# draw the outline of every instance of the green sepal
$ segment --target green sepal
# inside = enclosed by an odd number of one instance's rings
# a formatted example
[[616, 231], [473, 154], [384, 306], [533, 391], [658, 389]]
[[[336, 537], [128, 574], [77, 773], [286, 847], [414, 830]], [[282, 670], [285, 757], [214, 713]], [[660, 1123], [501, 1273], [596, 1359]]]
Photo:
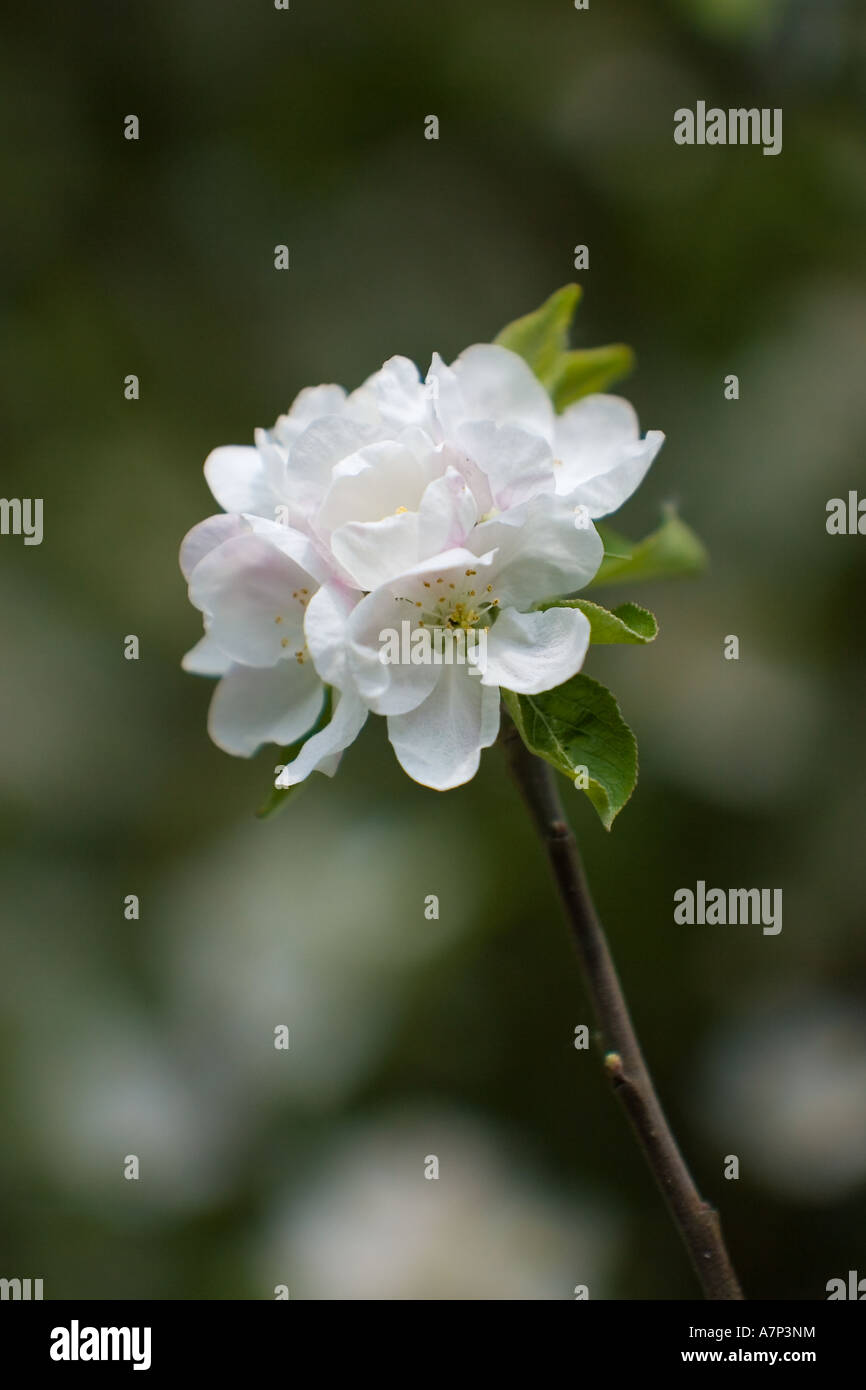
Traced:
[[[327, 725], [331, 718], [333, 702], [331, 687], [325, 687], [323, 702], [319, 715], [311, 728], [292, 745], [280, 750], [278, 757], [278, 765], [285, 766], [296, 758], [307, 741]], [[287, 801], [295, 796], [307, 784], [303, 782], [287, 788], [280, 788], [273, 786], [267, 798], [255, 813], [258, 819], [266, 819], [274, 815], [286, 805]]]
[[693, 530], [671, 510], [661, 526], [636, 545], [603, 524], [598, 524], [597, 528], [604, 544], [604, 557], [600, 567], [588, 588], [611, 583], [629, 582], [694, 574], [703, 570], [709, 561], [705, 547]]

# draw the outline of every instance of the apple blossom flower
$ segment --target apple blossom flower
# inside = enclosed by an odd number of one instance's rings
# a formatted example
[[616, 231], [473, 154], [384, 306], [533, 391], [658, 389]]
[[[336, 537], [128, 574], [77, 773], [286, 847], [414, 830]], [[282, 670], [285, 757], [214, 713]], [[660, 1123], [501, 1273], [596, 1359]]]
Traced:
[[465, 350], [449, 368], [435, 353], [427, 381], [434, 384], [433, 396], [440, 438], [465, 451], [487, 480], [498, 511], [539, 492], [554, 492], [585, 508], [591, 518], [600, 518], [619, 508], [640, 484], [664, 441], [663, 432], [651, 431], [641, 440], [637, 417], [631, 405], [622, 398], [601, 394], [586, 396], [556, 416], [548, 392], [520, 356], [497, 344], [477, 344]]
[[[630, 404], [604, 394], [587, 397], [556, 416], [546, 390], [520, 356], [499, 345], [479, 344], [464, 351], [450, 367], [435, 354], [426, 381], [407, 358], [393, 357], [351, 394], [332, 384], [305, 389], [270, 430], [256, 430], [254, 446], [216, 448], [204, 463], [207, 482], [225, 512], [196, 526], [183, 542], [181, 561], [193, 603], [203, 614], [205, 634], [183, 661], [187, 670], [220, 678], [209, 709], [209, 732], [223, 750], [248, 757], [264, 743], [304, 743], [276, 783], [288, 788], [318, 769], [330, 775], [371, 711], [387, 717], [389, 737], [404, 770], [423, 784], [442, 789], [468, 781], [499, 729], [499, 688], [522, 694], [540, 693], [565, 682], [580, 669], [589, 643], [589, 622], [577, 608], [537, 609], [541, 601], [573, 593], [595, 576], [603, 547], [591, 520], [617, 508], [641, 481], [664, 437], [653, 431], [642, 440]], [[382, 663], [381, 631], [409, 619], [413, 632], [426, 627], [448, 634], [484, 634], [484, 668], [425, 662]], [[308, 737], [321, 718], [330, 691], [330, 720]]]
[[[204, 613], [205, 635], [184, 658], [183, 668], [194, 673], [221, 677], [211, 700], [208, 725], [213, 742], [229, 753], [250, 757], [263, 743], [290, 744], [304, 736], [317, 721], [325, 699], [325, 686], [312, 661], [304, 632], [304, 612], [321, 579], [329, 577], [310, 542], [300, 534], [261, 518], [224, 515], [210, 518], [193, 529], [181, 545], [181, 567], [188, 580], [191, 602]], [[341, 751], [340, 740], [350, 709], [346, 706], [323, 759], [332, 758]], [[364, 719], [346, 741], [351, 742]]]
[[427, 457], [434, 447], [431, 402], [413, 363], [395, 356], [351, 395], [335, 384], [303, 389], [286, 414], [280, 416], [271, 430], [256, 429], [254, 446], [222, 446], [212, 451], [205, 463], [205, 475], [215, 499], [228, 513], [253, 514], [290, 525], [315, 537], [323, 526], [327, 540], [327, 521], [318, 514], [326, 503], [332, 482], [343, 475], [357, 472], [385, 455], [363, 455], [361, 451], [384, 442], [405, 442], [407, 470], [426, 468], [428, 479], [444, 469], [444, 463], [437, 469]]
[[409, 359], [394, 356], [350, 396], [336, 385], [306, 388], [270, 431], [256, 430], [255, 446], [223, 446], [210, 453], [204, 468], [213, 496], [226, 511], [277, 519], [309, 535], [324, 552], [338, 553], [343, 537], [333, 538], [343, 524], [369, 524], [407, 515], [406, 530], [415, 524], [425, 486], [452, 468], [461, 473], [475, 496], [480, 518], [495, 515], [540, 493], [556, 492], [595, 519], [618, 509], [641, 482], [663, 442], [663, 433], [652, 430], [641, 440], [634, 408], [622, 398], [598, 394], [579, 400], [558, 417], [542, 384], [520, 356], [496, 344], [478, 344], [464, 351], [449, 368], [436, 353], [425, 382]]
[[[532, 606], [544, 597], [578, 590], [595, 574], [602, 557], [602, 544], [594, 528], [576, 531], [570, 509], [554, 496], [542, 495], [498, 518], [471, 527], [461, 545], [421, 561], [378, 586], [356, 604], [340, 603], [336, 586], [324, 584], [310, 602], [305, 628], [322, 670], [327, 661], [330, 682], [360, 696], [369, 710], [387, 717], [389, 738], [403, 769], [418, 782], [442, 790], [459, 785], [475, 776], [482, 749], [494, 743], [499, 730], [499, 687], [526, 694], [552, 689], [579, 671], [589, 645], [590, 623], [578, 609], [557, 608], [537, 612]], [[381, 632], [395, 626], [395, 619], [448, 632], [485, 630], [487, 637], [484, 668], [431, 662], [385, 664], [382, 659]]]

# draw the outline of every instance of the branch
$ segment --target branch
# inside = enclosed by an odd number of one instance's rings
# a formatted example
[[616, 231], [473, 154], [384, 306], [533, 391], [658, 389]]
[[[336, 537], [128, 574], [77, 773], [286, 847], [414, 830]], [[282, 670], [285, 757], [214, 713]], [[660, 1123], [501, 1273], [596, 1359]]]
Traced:
[[668, 1124], [646, 1066], [602, 926], [594, 908], [573, 833], [566, 820], [552, 769], [527, 749], [515, 727], [509, 723], [502, 738], [511, 771], [526, 802], [549, 859], [583, 969], [586, 985], [606, 1049], [605, 1069], [664, 1197], [675, 1225], [685, 1245], [706, 1298], [713, 1300], [740, 1300], [744, 1298], [726, 1250], [717, 1213], [700, 1196]]

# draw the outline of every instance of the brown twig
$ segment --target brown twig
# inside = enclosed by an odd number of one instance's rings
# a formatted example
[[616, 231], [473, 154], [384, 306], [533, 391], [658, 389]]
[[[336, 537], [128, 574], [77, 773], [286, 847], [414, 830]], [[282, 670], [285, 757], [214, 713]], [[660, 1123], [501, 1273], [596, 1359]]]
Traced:
[[741, 1300], [743, 1295], [726, 1249], [717, 1213], [700, 1196], [664, 1114], [643, 1057], [604, 931], [593, 905], [575, 838], [566, 820], [552, 768], [527, 749], [515, 727], [509, 723], [502, 737], [510, 769], [523, 795], [548, 856], [583, 969], [586, 984], [606, 1050], [605, 1067], [688, 1252], [707, 1300]]

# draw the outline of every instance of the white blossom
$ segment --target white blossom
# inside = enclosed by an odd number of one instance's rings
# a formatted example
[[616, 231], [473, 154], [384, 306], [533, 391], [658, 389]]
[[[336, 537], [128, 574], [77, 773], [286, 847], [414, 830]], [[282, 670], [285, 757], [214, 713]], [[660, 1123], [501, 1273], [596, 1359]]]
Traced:
[[[185, 538], [180, 555], [192, 602], [203, 614], [205, 634], [183, 661], [187, 670], [220, 678], [211, 706], [208, 729], [217, 745], [229, 752], [248, 757], [266, 742], [286, 745], [303, 739], [320, 719], [329, 690], [332, 716], [302, 747], [277, 782], [290, 787], [317, 769], [331, 775], [370, 712], [386, 716], [390, 740], [404, 769], [419, 782], [442, 790], [473, 777], [482, 751], [499, 733], [499, 689], [538, 694], [570, 679], [582, 666], [589, 641], [589, 623], [578, 609], [537, 605], [573, 593], [592, 580], [602, 559], [602, 545], [591, 519], [616, 509], [641, 481], [663, 439], [657, 431], [641, 440], [632, 406], [613, 396], [588, 396], [557, 416], [543, 386], [519, 356], [498, 345], [469, 347], [449, 368], [436, 354], [425, 380], [410, 360], [394, 356], [351, 395], [333, 384], [305, 389], [270, 431], [257, 430], [253, 447], [218, 447], [205, 460], [207, 482], [225, 513], [202, 522]], [[382, 661], [382, 631], [408, 621], [413, 632], [424, 627], [453, 635], [484, 634], [484, 666]]]

